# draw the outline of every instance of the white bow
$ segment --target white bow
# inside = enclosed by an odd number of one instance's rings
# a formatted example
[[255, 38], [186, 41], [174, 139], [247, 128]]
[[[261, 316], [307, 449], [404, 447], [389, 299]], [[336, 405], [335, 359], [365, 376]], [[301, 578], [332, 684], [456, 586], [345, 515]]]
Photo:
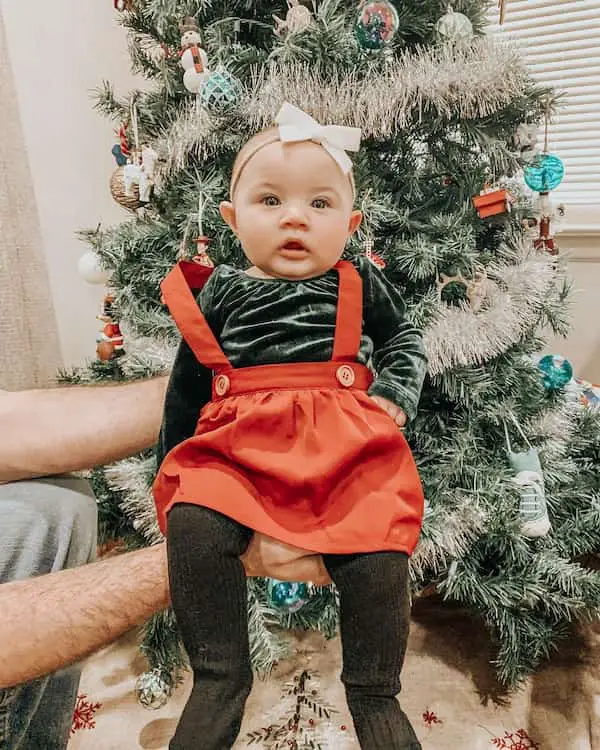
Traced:
[[323, 126], [309, 115], [286, 101], [282, 106], [276, 118], [276, 122], [279, 126], [280, 138], [282, 142], [298, 142], [312, 140], [323, 146], [339, 165], [345, 175], [352, 170], [352, 163], [346, 151], [358, 151], [360, 146], [361, 132], [360, 128], [332, 125]]

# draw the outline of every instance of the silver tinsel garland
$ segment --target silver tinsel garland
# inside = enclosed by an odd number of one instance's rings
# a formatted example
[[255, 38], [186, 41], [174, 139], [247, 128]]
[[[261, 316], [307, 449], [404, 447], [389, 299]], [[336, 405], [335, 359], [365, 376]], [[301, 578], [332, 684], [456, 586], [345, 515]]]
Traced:
[[224, 133], [219, 123], [194, 102], [186, 103], [178, 119], [170, 127], [169, 133], [158, 147], [165, 158], [160, 177], [165, 177], [185, 167], [190, 153], [204, 159], [225, 147], [239, 148], [248, 135], [272, 125], [281, 103], [288, 101], [308, 112], [320, 122], [361, 127], [364, 138], [389, 139], [411, 123], [434, 111], [442, 117], [470, 119], [490, 116], [524, 94], [530, 83], [530, 78], [516, 49], [483, 36], [467, 46], [443, 45], [405, 53], [379, 71], [365, 77], [365, 70], [333, 70], [324, 75], [302, 63], [286, 66], [274, 63], [255, 73], [251, 88], [240, 101], [236, 117], [240, 135]]
[[523, 240], [521, 261], [515, 265], [492, 264], [486, 269], [488, 278], [485, 284], [485, 301], [482, 309], [475, 313], [468, 305], [450, 306], [440, 299], [438, 303], [438, 311], [433, 322], [424, 333], [424, 343], [428, 358], [430, 375], [437, 375], [454, 368], [481, 364], [502, 353], [509, 347], [519, 341], [522, 335], [536, 325], [544, 302], [555, 285], [556, 273], [551, 255], [530, 254]]

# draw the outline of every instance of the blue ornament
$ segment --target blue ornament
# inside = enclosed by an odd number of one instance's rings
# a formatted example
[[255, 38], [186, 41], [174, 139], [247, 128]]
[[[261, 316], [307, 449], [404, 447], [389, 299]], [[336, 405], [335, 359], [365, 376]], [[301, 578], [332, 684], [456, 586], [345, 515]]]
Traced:
[[269, 579], [267, 587], [268, 595], [272, 604], [279, 609], [289, 613], [297, 612], [309, 599], [308, 586], [304, 583], [281, 581], [274, 579]]
[[573, 374], [573, 368], [569, 361], [560, 355], [546, 355], [539, 360], [538, 367], [542, 373], [542, 381], [545, 388], [552, 391], [558, 390], [571, 381]]
[[121, 145], [119, 144], [115, 144], [112, 149], [111, 152], [115, 158], [116, 162], [118, 166], [124, 166], [127, 162], [127, 158], [123, 155]]
[[561, 159], [555, 155], [551, 154], [542, 154], [536, 157], [535, 162], [525, 168], [524, 177], [526, 184], [533, 190], [540, 193], [546, 193], [556, 188], [561, 182], [564, 176], [564, 165]]

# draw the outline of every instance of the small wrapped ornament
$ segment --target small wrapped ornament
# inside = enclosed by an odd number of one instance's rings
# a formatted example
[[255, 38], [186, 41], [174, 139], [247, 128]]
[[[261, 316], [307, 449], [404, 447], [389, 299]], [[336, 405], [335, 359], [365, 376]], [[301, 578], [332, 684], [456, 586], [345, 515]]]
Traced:
[[161, 668], [156, 668], [148, 672], [143, 673], [136, 682], [135, 691], [138, 702], [145, 708], [151, 710], [157, 710], [166, 705], [173, 691], [172, 682]]
[[288, 613], [292, 613], [298, 611], [309, 599], [308, 586], [304, 583], [281, 581], [274, 579], [268, 579], [267, 591], [270, 602], [278, 609]]
[[192, 93], [199, 93], [210, 74], [208, 57], [202, 46], [200, 29], [193, 17], [186, 17], [183, 23], [178, 24], [181, 35], [180, 63], [185, 72], [183, 79], [186, 89]]
[[272, 16], [276, 23], [275, 34], [280, 37], [302, 33], [311, 27], [313, 23], [313, 16], [308, 8], [300, 4], [299, 0], [287, 0], [288, 8], [285, 20], [282, 19], [275, 15]]
[[510, 212], [515, 199], [508, 190], [485, 187], [478, 196], [472, 198], [473, 204], [480, 218], [485, 218], [503, 213]]
[[521, 521], [521, 533], [528, 538], [537, 538], [546, 535], [551, 529], [545, 494], [543, 472], [538, 451], [532, 447], [527, 438], [518, 424], [517, 419], [512, 419], [528, 447], [526, 452], [515, 453], [512, 449], [507, 423], [504, 424], [507, 446], [508, 461], [515, 475], [513, 482], [518, 488], [521, 499], [519, 509], [519, 513]]
[[207, 110], [210, 114], [217, 116], [222, 116], [228, 113], [238, 105], [241, 96], [242, 88], [240, 81], [232, 75], [223, 69], [210, 74], [199, 93], [199, 101], [203, 108]]
[[448, 6], [447, 12], [439, 19], [435, 27], [436, 33], [439, 39], [444, 42], [465, 43], [471, 41], [474, 35], [473, 26], [469, 19], [466, 15], [454, 11], [452, 6]]
[[538, 361], [538, 367], [542, 375], [542, 382], [547, 391], [558, 391], [573, 379], [573, 368], [571, 364], [567, 359], [560, 355], [545, 355]]
[[381, 50], [390, 44], [399, 30], [400, 23], [398, 13], [394, 5], [386, 0], [372, 0], [368, 2], [362, 0], [355, 26], [355, 35], [360, 46], [364, 49], [370, 51]]

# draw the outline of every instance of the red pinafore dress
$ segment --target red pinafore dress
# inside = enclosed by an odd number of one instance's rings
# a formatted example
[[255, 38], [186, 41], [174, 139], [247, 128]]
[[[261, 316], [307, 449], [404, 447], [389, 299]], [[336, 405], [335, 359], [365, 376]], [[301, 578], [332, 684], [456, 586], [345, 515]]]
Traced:
[[211, 271], [191, 263], [179, 263], [161, 284], [164, 299], [182, 334], [201, 364], [213, 371], [212, 400], [202, 408], [194, 435], [173, 448], [165, 457], [153, 487], [160, 528], [165, 534], [169, 509], [182, 501], [211, 508], [254, 530], [291, 545], [314, 552], [340, 554], [390, 550], [411, 554], [417, 544], [423, 515], [423, 493], [418, 473], [408, 444], [392, 418], [366, 394], [374, 378], [369, 369], [357, 361], [363, 324], [362, 279], [352, 264], [341, 260], [336, 266], [340, 279], [333, 355], [331, 361], [266, 365], [234, 368], [227, 359], [198, 306], [190, 288], [201, 288]]

